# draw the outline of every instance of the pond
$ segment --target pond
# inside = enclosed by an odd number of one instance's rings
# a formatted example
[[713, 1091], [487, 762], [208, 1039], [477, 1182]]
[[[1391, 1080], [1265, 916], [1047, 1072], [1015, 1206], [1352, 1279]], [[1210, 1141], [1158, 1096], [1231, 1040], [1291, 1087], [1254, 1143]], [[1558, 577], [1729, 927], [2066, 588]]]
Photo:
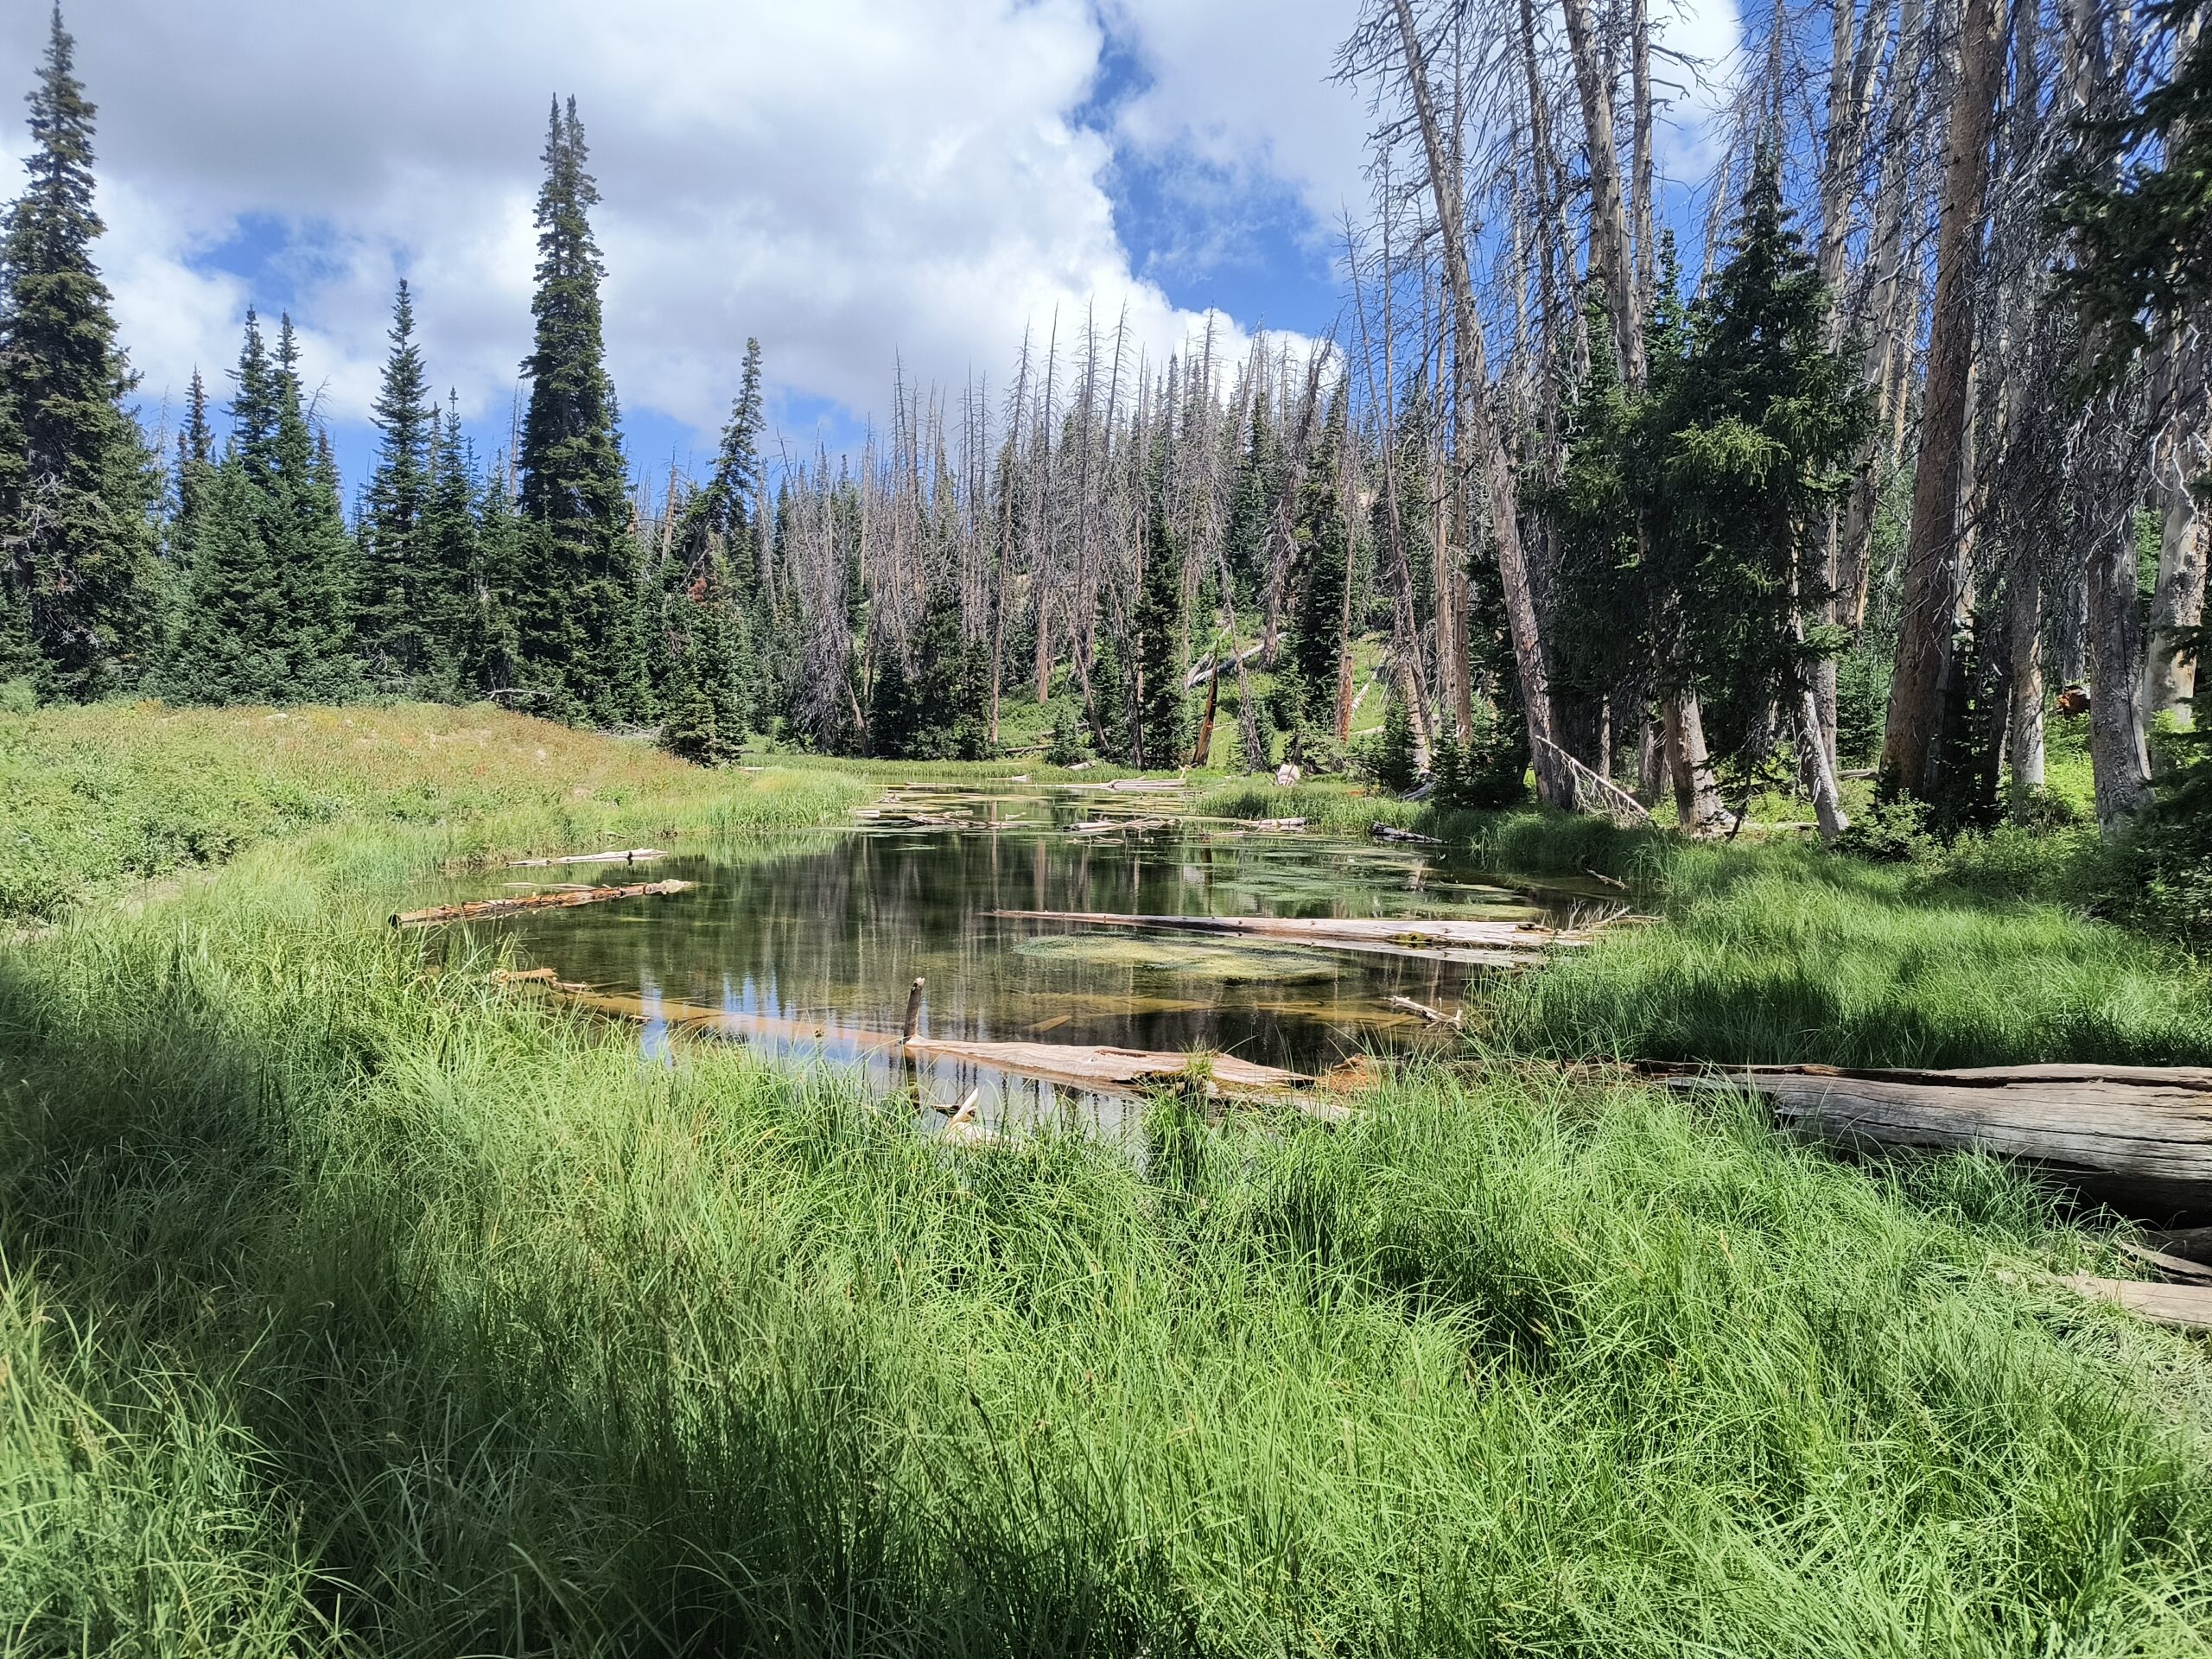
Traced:
[[[1014, 786], [1001, 792], [897, 791], [850, 830], [794, 833], [728, 852], [673, 852], [636, 875], [590, 866], [526, 873], [551, 881], [681, 880], [696, 885], [675, 896], [529, 912], [470, 928], [507, 944], [518, 962], [590, 988], [586, 1004], [639, 1020], [649, 1053], [665, 1053], [672, 1030], [737, 1037], [779, 1057], [864, 1065], [882, 1079], [907, 1073], [929, 1099], [949, 1103], [977, 1088], [992, 1104], [1012, 1094], [1043, 1103], [1052, 1091], [942, 1061], [917, 1075], [895, 1051], [912, 980], [925, 980], [919, 1031], [930, 1038], [1214, 1051], [1304, 1072], [1420, 1040], [1427, 1029], [1420, 1016], [1391, 1007], [1393, 995], [1448, 1010], [1463, 1006], [1484, 969], [1421, 954], [1370, 954], [1264, 938], [1227, 938], [993, 914], [1004, 910], [1224, 918], [1446, 918], [1564, 923], [1581, 901], [1568, 893], [1515, 891], [1457, 868], [1432, 849], [1299, 833], [1256, 833], [1230, 821], [1183, 817], [1159, 795]], [[524, 890], [512, 870], [467, 882], [448, 896], [480, 899]]]

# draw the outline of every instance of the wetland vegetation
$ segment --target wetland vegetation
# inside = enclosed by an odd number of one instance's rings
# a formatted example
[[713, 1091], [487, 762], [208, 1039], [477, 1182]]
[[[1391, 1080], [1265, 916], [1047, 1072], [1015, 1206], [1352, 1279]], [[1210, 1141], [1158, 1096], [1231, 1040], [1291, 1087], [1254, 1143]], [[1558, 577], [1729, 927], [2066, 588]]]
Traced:
[[[1798, 853], [1751, 844], [1668, 853], [1567, 820], [1491, 820], [1489, 853], [1553, 833], [1677, 921], [1620, 934], [1474, 1005], [1497, 1010], [1478, 1065], [1441, 1053], [1388, 1076], [1341, 1125], [1262, 1111], [1211, 1116], [1167, 1093], [1110, 1136], [1054, 1125], [956, 1152], [864, 1080], [703, 1042], [645, 1063], [635, 1031], [493, 984], [519, 942], [489, 931], [395, 933], [391, 899], [497, 856], [637, 843], [813, 857], [886, 783], [822, 767], [702, 773], [641, 747], [477, 709], [198, 713], [115, 708], [4, 718], [6, 754], [50, 754], [66, 736], [192, 754], [208, 817], [237, 791], [219, 868], [183, 868], [155, 799], [109, 789], [92, 845], [124, 847], [0, 953], [1, 1610], [12, 1650], [216, 1653], [723, 1650], [1071, 1653], [1473, 1652], [2202, 1652], [2212, 1620], [2212, 1375], [2190, 1342], [2074, 1297], [2052, 1275], [2107, 1262], [2111, 1230], [1993, 1160], [1958, 1156], [1853, 1166], [1783, 1140], [1746, 1104], [1528, 1060], [1611, 996], [1619, 1046], [1712, 1042], [1741, 983], [1674, 984], [1713, 934], [1762, 916], [1810, 982], [1832, 941], [1916, 927], [1928, 960], [2009, 938], [2037, 960], [2094, 950], [2139, 977], [2116, 993], [2090, 969], [2052, 977], [2031, 1033], [2000, 996], [1955, 1001], [1945, 1058], [1997, 1058], [2129, 1010], [2145, 1055], [2202, 1057], [2186, 965], [2114, 929], [2027, 900], [1929, 913], [1903, 870], [1842, 861], [1808, 899]], [[18, 764], [0, 777], [15, 810], [72, 783], [67, 769]], [[1920, 1061], [1935, 1039], [1842, 1024], [1871, 1058]], [[1137, 973], [1130, 938], [1099, 934], [1052, 948]], [[1691, 1033], [1651, 1022], [1703, 997], [1713, 1015]], [[44, 844], [11, 855], [44, 870], [79, 855]], [[1801, 930], [1770, 916], [1786, 886]]]

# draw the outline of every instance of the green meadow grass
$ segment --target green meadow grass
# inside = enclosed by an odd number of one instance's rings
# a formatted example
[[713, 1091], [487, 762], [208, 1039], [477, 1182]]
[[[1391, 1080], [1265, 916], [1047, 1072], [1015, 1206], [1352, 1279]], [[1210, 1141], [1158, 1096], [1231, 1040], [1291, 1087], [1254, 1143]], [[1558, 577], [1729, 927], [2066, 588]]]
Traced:
[[[649, 1065], [631, 1033], [500, 991], [461, 939], [385, 927], [391, 887], [461, 855], [652, 824], [729, 835], [840, 816], [868, 789], [826, 768], [618, 784], [629, 748], [603, 757], [609, 798], [569, 800], [521, 784], [403, 823], [373, 795], [306, 830], [263, 828], [221, 872], [113, 905], [110, 871], [41, 930], [0, 946], [0, 1654], [1190, 1654], [2200, 1656], [2212, 1651], [2212, 1374], [2200, 1345], [2073, 1297], [2052, 1275], [2126, 1266], [2025, 1179], [1976, 1157], [1849, 1166], [1784, 1141], [1748, 1106], [1512, 1058], [1389, 1080], [1342, 1127], [1154, 1104], [1129, 1143], [1046, 1130], [959, 1150], [841, 1076], [771, 1070], [734, 1047], [700, 1045]], [[1778, 857], [1733, 848], [1651, 864], [1681, 917], [1608, 951], [1814, 899], [1805, 927], [1744, 948], [1830, 950], [1911, 896], [1910, 871], [1822, 897]], [[1570, 1018], [1566, 1001], [1521, 1009], [1529, 1047]], [[1930, 946], [1995, 949], [1963, 918]], [[1992, 1046], [2029, 1039], [1966, 1002]]]

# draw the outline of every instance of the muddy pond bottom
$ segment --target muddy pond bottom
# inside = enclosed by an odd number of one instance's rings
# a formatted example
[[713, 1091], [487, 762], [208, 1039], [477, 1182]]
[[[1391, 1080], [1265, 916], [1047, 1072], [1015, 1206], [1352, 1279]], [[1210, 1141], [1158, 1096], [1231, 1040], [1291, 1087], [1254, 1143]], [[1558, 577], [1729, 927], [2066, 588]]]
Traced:
[[[1004, 910], [1228, 918], [1571, 919], [1573, 895], [1533, 895], [1485, 883], [1416, 849], [1301, 835], [1251, 835], [1223, 823], [1183, 819], [1156, 828], [1071, 834], [1098, 809], [1095, 798], [976, 795], [931, 807], [962, 816], [963, 827], [865, 826], [845, 831], [799, 833], [723, 855], [676, 854], [652, 861], [651, 877], [696, 884], [677, 894], [468, 924], [476, 937], [500, 941], [518, 963], [588, 988], [584, 1005], [640, 1021], [646, 1053], [664, 1056], [677, 1033], [735, 1039], [785, 1061], [865, 1067], [877, 1084], [913, 1085], [926, 1101], [950, 1105], [978, 1090], [989, 1116], [1070, 1105], [1065, 1091], [944, 1058], [917, 1062], [897, 1051], [912, 981], [925, 981], [918, 1033], [936, 1039], [1103, 1046], [1154, 1051], [1209, 1051], [1315, 1073], [1358, 1053], [1402, 1049], [1428, 1036], [1422, 1020], [1391, 1007], [1394, 995], [1450, 1010], [1480, 995], [1485, 970], [1422, 955], [1376, 955], [1257, 937], [1219, 937], [992, 914]], [[591, 877], [579, 871], [505, 871], [448, 888], [448, 896], [479, 898], [520, 890], [499, 876]]]

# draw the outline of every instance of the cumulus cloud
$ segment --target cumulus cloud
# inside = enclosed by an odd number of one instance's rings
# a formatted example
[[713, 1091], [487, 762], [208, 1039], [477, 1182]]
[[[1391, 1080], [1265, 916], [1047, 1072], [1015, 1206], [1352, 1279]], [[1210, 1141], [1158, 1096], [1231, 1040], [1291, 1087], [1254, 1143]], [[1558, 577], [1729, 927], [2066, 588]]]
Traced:
[[[1003, 374], [1027, 322], [1096, 301], [1156, 352], [1173, 350], [1201, 320], [1131, 268], [1104, 181], [1115, 141], [1077, 120], [1097, 75], [1105, 29], [1087, 0], [677, 0], [620, 9], [586, 0], [334, 0], [308, 7], [280, 0], [80, 0], [70, 11], [81, 72], [100, 107], [101, 205], [111, 228], [101, 254], [149, 402], [178, 396], [195, 364], [213, 378], [235, 357], [237, 321], [255, 286], [287, 289], [329, 410], [359, 419], [373, 394], [393, 282], [409, 276], [433, 373], [475, 417], [505, 411], [529, 336], [533, 199], [550, 96], [576, 94], [605, 201], [595, 219], [609, 270], [606, 295], [610, 361], [626, 402], [711, 431], [727, 410], [747, 334], [759, 334], [781, 389], [861, 410], [883, 400], [896, 353], [912, 379]], [[0, 60], [29, 67], [42, 41], [38, 8], [10, 8], [0, 23]]]

